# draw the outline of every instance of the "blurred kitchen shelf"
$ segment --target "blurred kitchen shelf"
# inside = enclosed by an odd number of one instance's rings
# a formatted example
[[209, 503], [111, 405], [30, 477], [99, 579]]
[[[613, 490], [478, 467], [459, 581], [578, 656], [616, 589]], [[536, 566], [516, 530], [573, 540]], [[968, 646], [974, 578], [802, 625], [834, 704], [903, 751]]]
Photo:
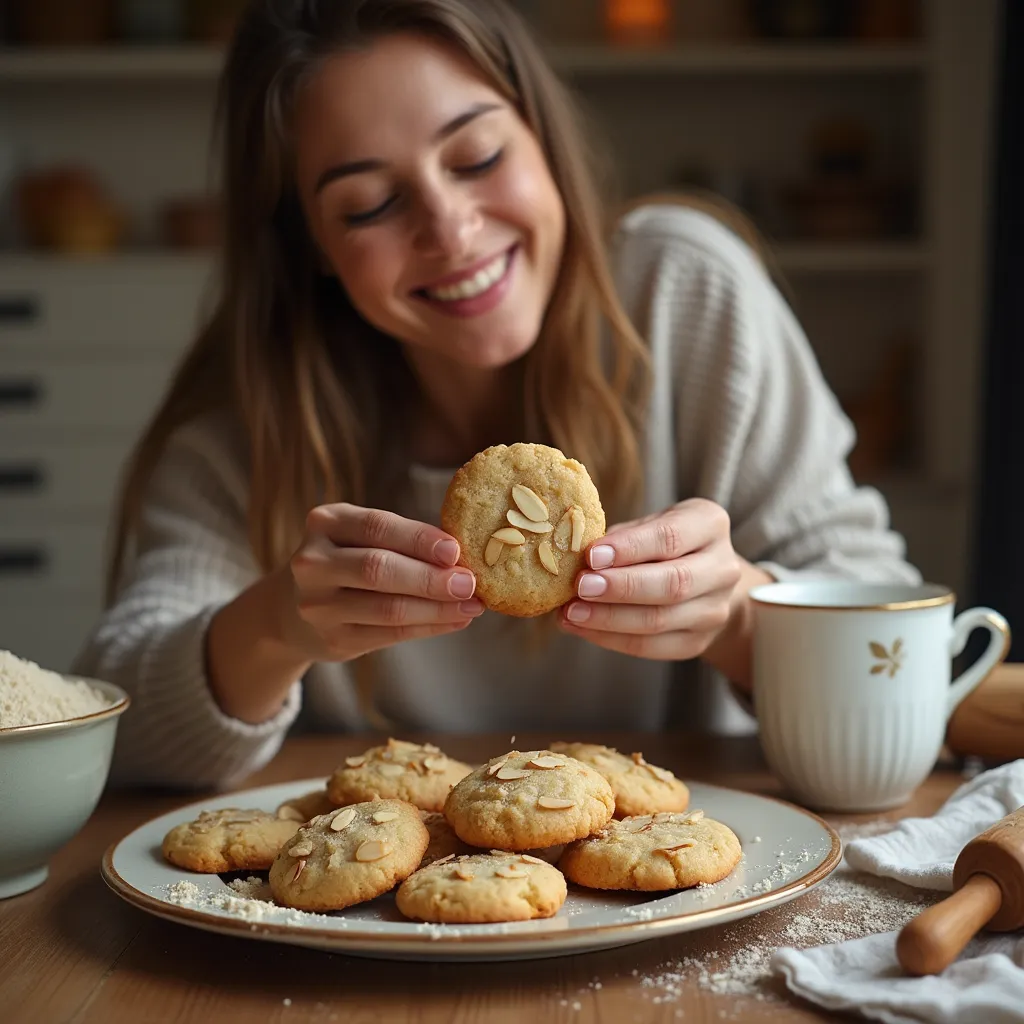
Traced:
[[[848, 44], [808, 45], [750, 44], [727, 46], [673, 46], [662, 48], [631, 48], [598, 45], [552, 46], [549, 53], [557, 67], [566, 74], [667, 74], [690, 75], [725, 74], [809, 74], [813, 75], [914, 73], [927, 67], [927, 52], [924, 46], [861, 46]], [[89, 48], [0, 48], [0, 81], [21, 82], [132, 80], [210, 80], [217, 76], [223, 63], [223, 51], [216, 47], [194, 46], [121, 46]]]
[[926, 269], [930, 262], [928, 249], [921, 244], [904, 242], [848, 243], [776, 243], [772, 248], [780, 269], [788, 274], [844, 274], [848, 273], [867, 274], [920, 271]]

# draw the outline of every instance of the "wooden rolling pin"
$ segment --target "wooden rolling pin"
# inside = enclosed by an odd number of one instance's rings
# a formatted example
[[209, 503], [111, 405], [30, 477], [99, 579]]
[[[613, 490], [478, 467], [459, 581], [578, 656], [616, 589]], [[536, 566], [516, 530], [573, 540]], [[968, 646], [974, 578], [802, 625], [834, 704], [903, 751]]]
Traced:
[[954, 712], [947, 728], [946, 743], [950, 750], [959, 755], [973, 755], [989, 761], [1002, 762], [1024, 757], [1024, 663], [1007, 663], [997, 667], [975, 690], [964, 699]]
[[952, 962], [982, 927], [995, 931], [1009, 931], [1024, 928], [1024, 807], [1021, 807], [969, 842], [958, 855], [953, 872], [954, 894], [923, 911], [902, 929], [896, 944], [897, 957], [904, 970], [913, 975], [938, 974]]

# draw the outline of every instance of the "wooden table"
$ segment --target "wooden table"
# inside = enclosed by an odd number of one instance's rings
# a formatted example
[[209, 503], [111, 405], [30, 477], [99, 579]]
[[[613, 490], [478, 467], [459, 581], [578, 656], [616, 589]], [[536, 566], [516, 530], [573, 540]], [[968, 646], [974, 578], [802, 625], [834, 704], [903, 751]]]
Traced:
[[[489, 964], [421, 964], [369, 960], [211, 934], [151, 917], [120, 900], [101, 882], [98, 867], [104, 849], [143, 822], [194, 799], [195, 795], [108, 793], [82, 832], [53, 860], [49, 882], [31, 893], [0, 902], [0, 1023], [5, 1024], [137, 1024], [161, 1021], [234, 1022], [407, 1022], [411, 1024], [547, 1024], [551, 1022], [626, 1024], [633, 1021], [698, 1022], [781, 1020], [802, 1022], [844, 1019], [817, 1011], [808, 1004], [759, 1002], [746, 997], [717, 995], [694, 983], [673, 1000], [656, 1004], [640, 982], [674, 960], [709, 948], [728, 949], [729, 925], [601, 952], [547, 960]], [[756, 739], [617, 734], [586, 737], [630, 751], [642, 749], [650, 760], [670, 767], [683, 777], [781, 797], [781, 788], [766, 771]], [[246, 782], [247, 787], [330, 773], [343, 757], [365, 749], [372, 738], [315, 736], [291, 739], [271, 765]], [[928, 779], [908, 806], [883, 817], [933, 813], [961, 780], [956, 771], [942, 768]], [[428, 737], [452, 755], [472, 763], [508, 747], [508, 735], [488, 737]], [[747, 920], [758, 927], [779, 926], [815, 898], [814, 892]], [[518, 749], [542, 747], [548, 737], [519, 735]], [[830, 816], [832, 824], [873, 820], [863, 816]]]

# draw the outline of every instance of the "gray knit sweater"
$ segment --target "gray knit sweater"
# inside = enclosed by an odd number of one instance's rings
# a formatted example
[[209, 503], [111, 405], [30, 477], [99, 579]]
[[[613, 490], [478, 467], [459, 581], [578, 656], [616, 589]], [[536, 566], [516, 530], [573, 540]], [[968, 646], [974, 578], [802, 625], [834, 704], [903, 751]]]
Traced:
[[[716, 221], [693, 210], [653, 205], [632, 212], [621, 225], [612, 249], [614, 273], [625, 309], [650, 346], [654, 369], [645, 458], [647, 511], [660, 510], [686, 497], [702, 496], [722, 504], [732, 516], [734, 549], [778, 577], [828, 575], [870, 580], [916, 581], [900, 537], [889, 530], [885, 500], [873, 489], [854, 487], [845, 463], [854, 433], [821, 375], [801, 327], [751, 251]], [[76, 663], [76, 672], [116, 682], [131, 693], [134, 704], [120, 725], [113, 777], [126, 781], [192, 786], [233, 785], [272, 758], [305, 702], [305, 718], [327, 728], [355, 729], [367, 726], [349, 665], [318, 664], [296, 683], [276, 717], [255, 726], [226, 716], [212, 698], [204, 672], [204, 636], [212, 615], [259, 577], [246, 541], [245, 445], [218, 417], [191, 424], [176, 433], [153, 478], [145, 503], [136, 557], [111, 608], [105, 613]], [[539, 640], [534, 625], [487, 612], [463, 633], [396, 646], [374, 657], [376, 706], [401, 730], [466, 731], [540, 729], [570, 735], [591, 728], [655, 730], [666, 718], [670, 687], [693, 687], [699, 664], [668, 665], [614, 654], [556, 632]], [[395, 511], [435, 524], [451, 472], [412, 467], [411, 507]]]

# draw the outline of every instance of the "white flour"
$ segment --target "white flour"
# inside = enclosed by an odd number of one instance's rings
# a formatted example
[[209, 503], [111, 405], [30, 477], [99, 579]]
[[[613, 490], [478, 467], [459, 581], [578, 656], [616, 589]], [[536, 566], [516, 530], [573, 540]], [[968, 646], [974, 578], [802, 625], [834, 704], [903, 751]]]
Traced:
[[0, 729], [69, 720], [98, 712], [109, 706], [108, 699], [85, 683], [68, 681], [56, 673], [42, 668], [33, 662], [21, 659], [8, 651], [0, 650]]

